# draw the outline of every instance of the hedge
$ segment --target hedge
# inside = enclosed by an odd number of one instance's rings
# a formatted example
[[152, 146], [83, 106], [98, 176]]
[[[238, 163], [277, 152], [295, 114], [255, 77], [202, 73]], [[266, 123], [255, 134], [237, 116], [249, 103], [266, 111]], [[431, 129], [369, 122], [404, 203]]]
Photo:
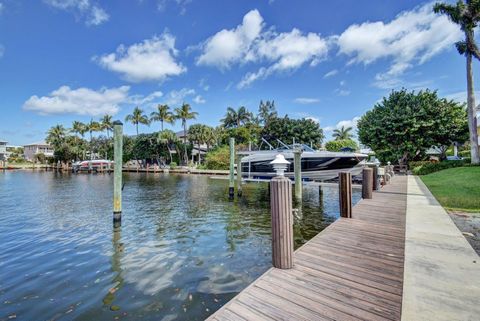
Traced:
[[412, 168], [412, 173], [415, 175], [425, 175], [436, 172], [442, 170], [457, 167], [472, 166], [469, 160], [465, 159], [466, 160], [450, 161], [444, 161], [436, 163], [434, 163], [428, 162]]

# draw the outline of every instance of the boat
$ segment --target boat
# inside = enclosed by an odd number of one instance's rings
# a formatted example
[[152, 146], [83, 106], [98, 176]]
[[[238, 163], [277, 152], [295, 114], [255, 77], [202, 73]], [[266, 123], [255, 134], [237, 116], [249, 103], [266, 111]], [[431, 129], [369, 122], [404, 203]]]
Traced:
[[109, 160], [99, 159], [95, 160], [90, 160], [80, 161], [73, 163], [72, 168], [74, 172], [80, 171], [84, 171], [93, 170], [93, 171], [104, 170], [112, 169], [113, 167], [114, 162]]
[[350, 172], [352, 176], [359, 175], [366, 164], [368, 155], [354, 152], [340, 152], [318, 151], [304, 144], [295, 144], [293, 145], [284, 145], [280, 148], [265, 150], [251, 151], [241, 152], [244, 156], [241, 161], [242, 167], [242, 176], [255, 179], [268, 179], [275, 176], [275, 172], [270, 162], [273, 161], [278, 154], [282, 154], [290, 164], [285, 172], [285, 176], [292, 178], [294, 177], [294, 149], [302, 149], [301, 160], [302, 180], [323, 181], [333, 179], [338, 177], [340, 171], [345, 171]]

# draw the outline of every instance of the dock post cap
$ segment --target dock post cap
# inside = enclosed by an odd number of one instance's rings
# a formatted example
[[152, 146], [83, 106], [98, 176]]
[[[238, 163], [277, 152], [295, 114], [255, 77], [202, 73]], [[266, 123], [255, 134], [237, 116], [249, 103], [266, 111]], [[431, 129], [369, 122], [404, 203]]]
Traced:
[[276, 172], [277, 176], [284, 176], [284, 173], [287, 168], [287, 164], [288, 166], [290, 163], [290, 162], [286, 160], [283, 154], [277, 154], [274, 160], [270, 162]]
[[123, 123], [119, 120], [115, 120], [113, 123], [113, 125], [122, 125], [123, 127]]

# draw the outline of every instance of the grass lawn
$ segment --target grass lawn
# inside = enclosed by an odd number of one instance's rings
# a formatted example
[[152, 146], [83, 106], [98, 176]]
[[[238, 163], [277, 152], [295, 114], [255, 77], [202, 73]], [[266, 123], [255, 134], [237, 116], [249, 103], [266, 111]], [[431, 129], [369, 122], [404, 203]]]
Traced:
[[469, 212], [480, 212], [480, 166], [474, 167], [461, 167], [448, 169], [426, 175], [420, 177], [443, 207], [453, 210], [457, 210]]

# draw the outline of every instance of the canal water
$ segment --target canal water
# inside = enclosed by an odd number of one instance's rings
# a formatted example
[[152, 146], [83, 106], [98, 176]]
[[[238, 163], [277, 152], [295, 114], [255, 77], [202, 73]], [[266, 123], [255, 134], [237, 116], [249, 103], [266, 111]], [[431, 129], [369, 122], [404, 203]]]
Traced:
[[[0, 320], [202, 320], [214, 312], [271, 266], [271, 240], [268, 186], [264, 183], [249, 183], [244, 188], [244, 197], [233, 202], [227, 200], [228, 181], [212, 179], [206, 176], [155, 174], [125, 174], [122, 228], [112, 228], [112, 175], [75, 175], [62, 173], [17, 171], [0, 173]], [[295, 246], [299, 247], [335, 220], [338, 216], [338, 190], [334, 187], [323, 187], [323, 197], [319, 198], [318, 187], [305, 187], [303, 207], [295, 214]], [[354, 203], [360, 198], [359, 192], [354, 190]]]

